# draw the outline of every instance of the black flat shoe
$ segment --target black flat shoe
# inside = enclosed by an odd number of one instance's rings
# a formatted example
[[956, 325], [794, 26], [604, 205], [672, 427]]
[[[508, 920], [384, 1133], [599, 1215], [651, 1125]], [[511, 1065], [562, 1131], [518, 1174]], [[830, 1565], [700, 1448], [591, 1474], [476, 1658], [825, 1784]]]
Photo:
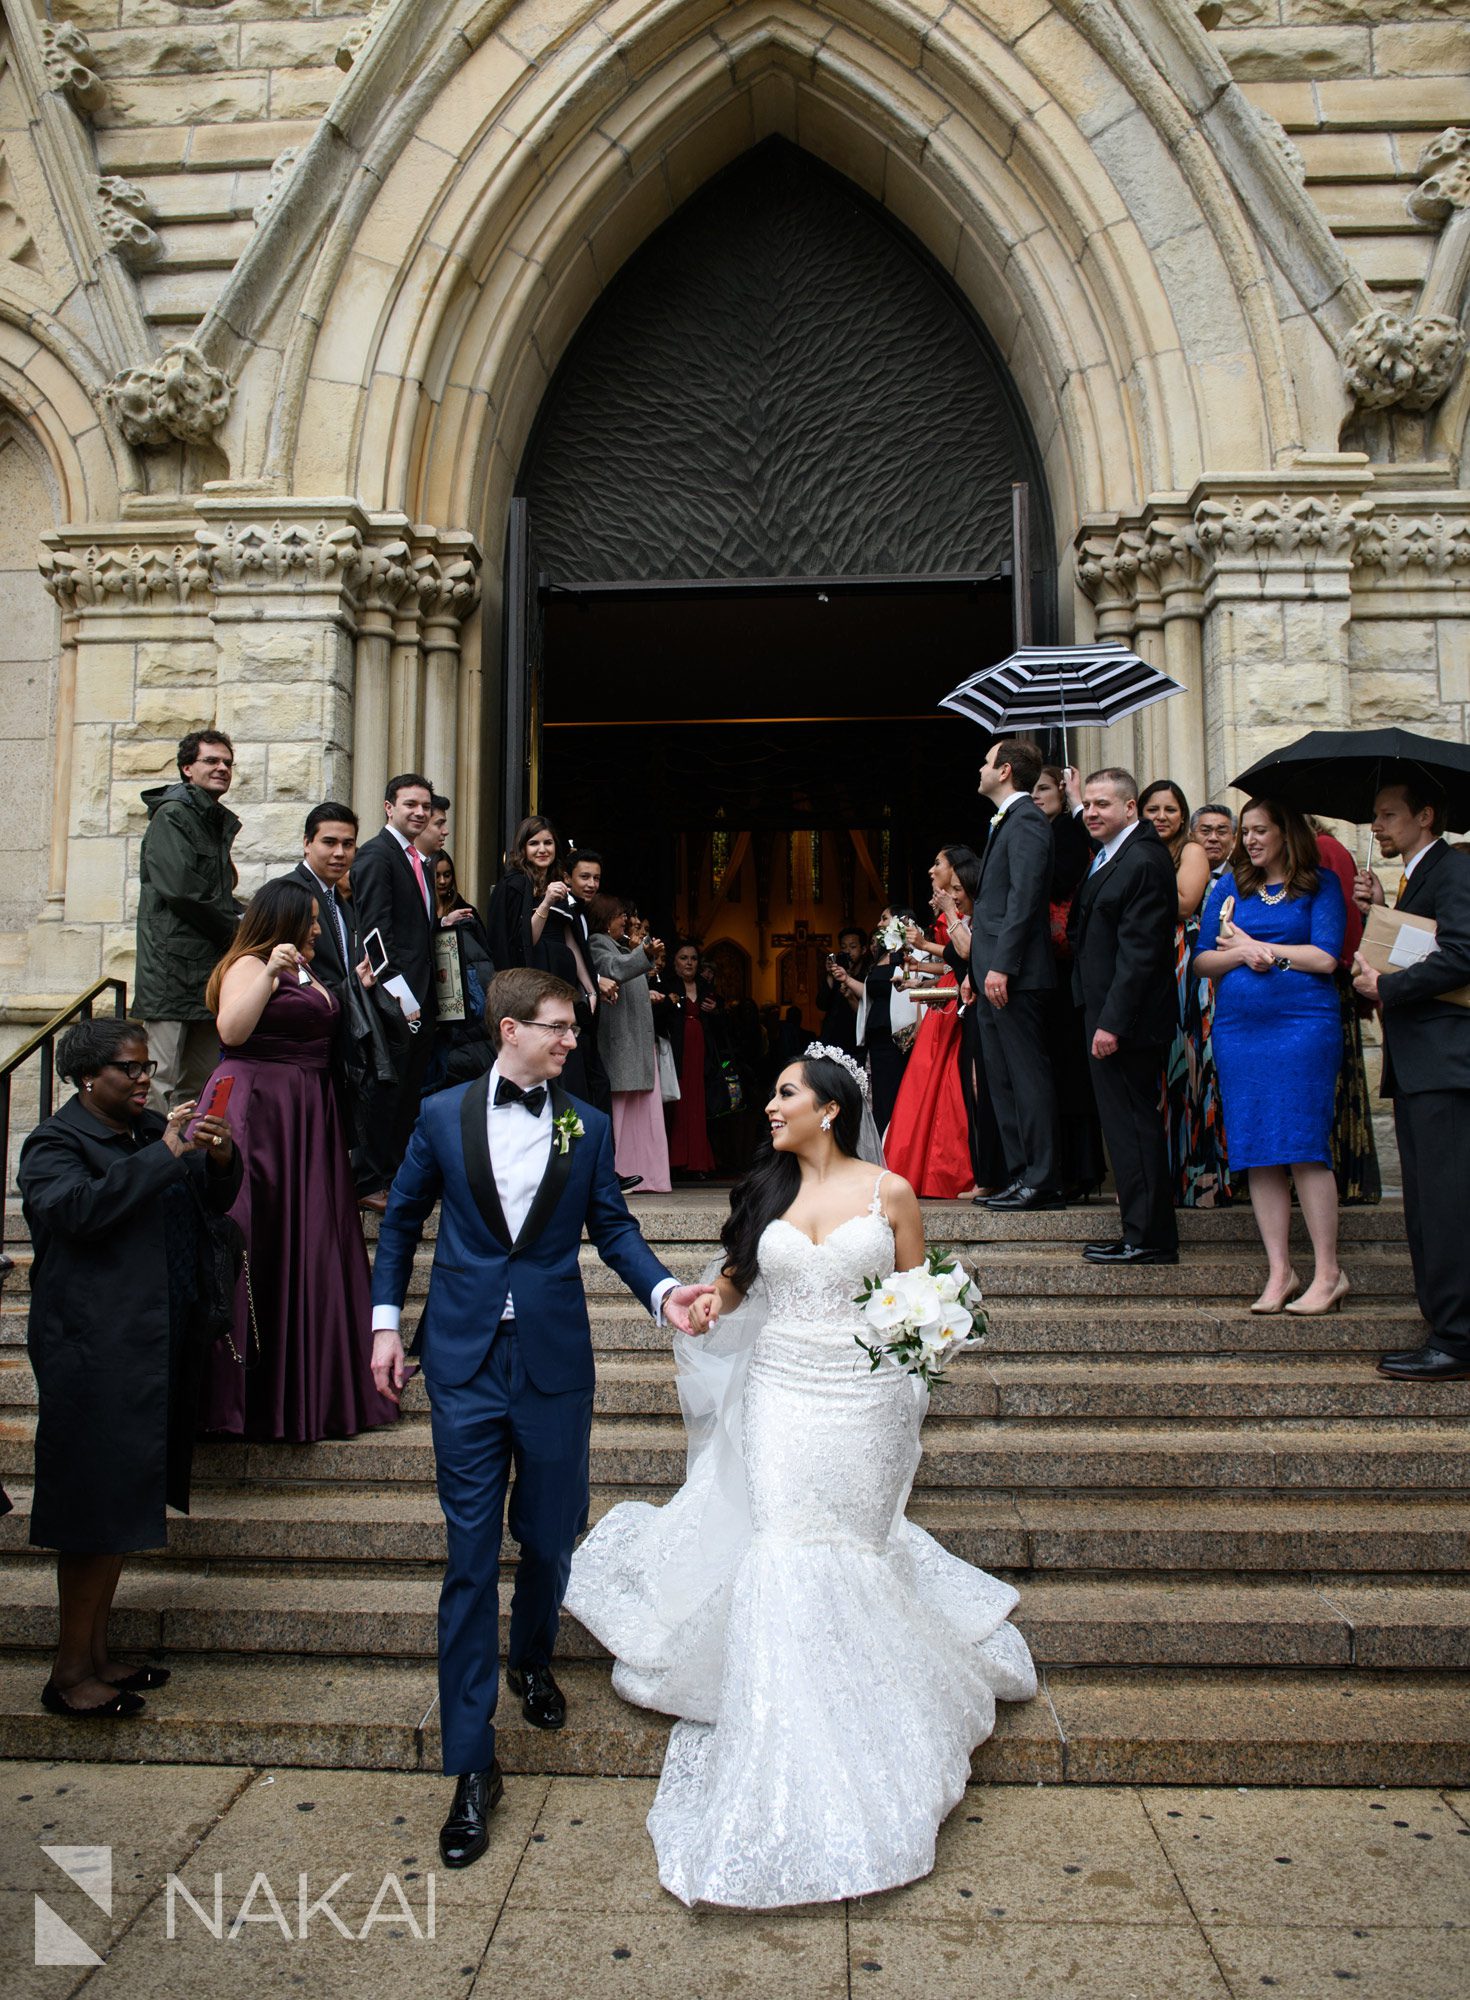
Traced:
[[106, 1719], [120, 1719], [135, 1716], [145, 1708], [146, 1704], [136, 1693], [120, 1692], [108, 1701], [90, 1706], [78, 1706], [68, 1702], [62, 1692], [48, 1679], [41, 1692], [41, 1705], [50, 1713], [71, 1719], [97, 1720]]
[[548, 1666], [528, 1666], [523, 1669], [506, 1669], [506, 1684], [511, 1692], [522, 1699], [522, 1714], [527, 1722], [540, 1729], [557, 1730], [565, 1724], [567, 1703]]
[[493, 1760], [487, 1770], [463, 1774], [458, 1777], [452, 1806], [439, 1834], [440, 1853], [446, 1868], [468, 1867], [484, 1853], [488, 1845], [488, 1818], [503, 1796], [503, 1776], [498, 1761]]
[[166, 1685], [171, 1679], [171, 1670], [161, 1666], [144, 1664], [123, 1678], [109, 1683], [120, 1692], [139, 1693], [157, 1690]]
[[1390, 1379], [1410, 1381], [1443, 1381], [1470, 1380], [1470, 1363], [1441, 1350], [1424, 1347], [1419, 1349], [1384, 1355], [1377, 1364], [1377, 1373]]

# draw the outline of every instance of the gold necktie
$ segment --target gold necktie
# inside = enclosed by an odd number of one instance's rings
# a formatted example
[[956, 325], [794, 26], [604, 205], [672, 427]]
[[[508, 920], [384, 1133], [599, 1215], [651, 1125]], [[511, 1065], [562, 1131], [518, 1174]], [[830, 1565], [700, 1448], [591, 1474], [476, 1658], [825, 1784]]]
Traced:
[[1400, 876], [1396, 893], [1395, 901], [1397, 905], [1402, 903], [1409, 881], [1408, 871], [1403, 871]]

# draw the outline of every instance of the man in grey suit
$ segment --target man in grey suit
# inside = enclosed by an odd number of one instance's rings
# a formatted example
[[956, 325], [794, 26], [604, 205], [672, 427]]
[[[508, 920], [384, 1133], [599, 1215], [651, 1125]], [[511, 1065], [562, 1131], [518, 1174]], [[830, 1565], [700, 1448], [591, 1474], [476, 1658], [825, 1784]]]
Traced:
[[1011, 1183], [985, 1203], [991, 1209], [1025, 1211], [1062, 1208], [1057, 1161], [1058, 1120], [1054, 1081], [1045, 1041], [1046, 996], [1057, 983], [1048, 912], [1055, 857], [1050, 822], [1030, 796], [1043, 765], [1039, 747], [1023, 738], [1001, 738], [991, 745], [980, 773], [980, 792], [996, 806], [984, 851], [972, 919], [971, 972], [986, 1071]]
[[[1423, 1381], [1470, 1380], [1470, 1260], [1465, 1247], [1466, 1218], [1470, 1213], [1470, 1010], [1445, 997], [1470, 983], [1470, 857], [1449, 847], [1441, 836], [1445, 796], [1426, 773], [1385, 766], [1375, 802], [1373, 828], [1382, 855], [1402, 865], [1394, 906], [1435, 922], [1434, 948], [1416, 963], [1380, 975], [1359, 956], [1355, 964], [1355, 988], [1382, 1007], [1384, 1054], [1381, 1094], [1392, 1099], [1403, 1176], [1404, 1212], [1418, 1302], [1430, 1331], [1423, 1347], [1385, 1354], [1378, 1372], [1393, 1379]], [[1362, 871], [1354, 894], [1361, 907], [1384, 900], [1383, 889], [1371, 872]]]

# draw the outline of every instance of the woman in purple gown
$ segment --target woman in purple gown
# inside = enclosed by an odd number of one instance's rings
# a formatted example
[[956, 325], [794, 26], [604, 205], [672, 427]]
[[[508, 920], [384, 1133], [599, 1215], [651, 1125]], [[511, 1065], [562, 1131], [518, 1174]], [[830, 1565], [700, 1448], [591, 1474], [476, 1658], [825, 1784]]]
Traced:
[[203, 1431], [259, 1441], [309, 1442], [395, 1422], [397, 1408], [374, 1389], [370, 1369], [370, 1273], [330, 1069], [340, 1003], [310, 971], [319, 924], [316, 900], [303, 884], [286, 878], [265, 885], [248, 905], [232, 948], [212, 974], [206, 997], [220, 1031], [222, 1058], [200, 1100], [207, 1107], [216, 1081], [232, 1078], [229, 1116], [246, 1174], [232, 1213], [247, 1238], [248, 1273], [238, 1285], [233, 1336], [214, 1345], [205, 1379], [201, 1413]]

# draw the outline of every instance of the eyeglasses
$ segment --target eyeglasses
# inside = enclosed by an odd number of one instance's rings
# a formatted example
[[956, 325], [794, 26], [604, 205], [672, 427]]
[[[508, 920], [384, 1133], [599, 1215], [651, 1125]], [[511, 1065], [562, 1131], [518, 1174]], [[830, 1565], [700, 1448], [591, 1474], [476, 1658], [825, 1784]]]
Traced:
[[115, 1061], [107, 1061], [101, 1066], [119, 1069], [133, 1082], [146, 1079], [151, 1080], [157, 1071], [159, 1064], [157, 1060], [141, 1061], [134, 1060], [125, 1062]]
[[512, 1017], [517, 1019], [519, 1024], [542, 1029], [557, 1037], [569, 1038], [575, 1041], [579, 1039], [583, 1031], [580, 1025], [561, 1022], [550, 1022], [537, 1019], [525, 1019], [521, 1017]]

